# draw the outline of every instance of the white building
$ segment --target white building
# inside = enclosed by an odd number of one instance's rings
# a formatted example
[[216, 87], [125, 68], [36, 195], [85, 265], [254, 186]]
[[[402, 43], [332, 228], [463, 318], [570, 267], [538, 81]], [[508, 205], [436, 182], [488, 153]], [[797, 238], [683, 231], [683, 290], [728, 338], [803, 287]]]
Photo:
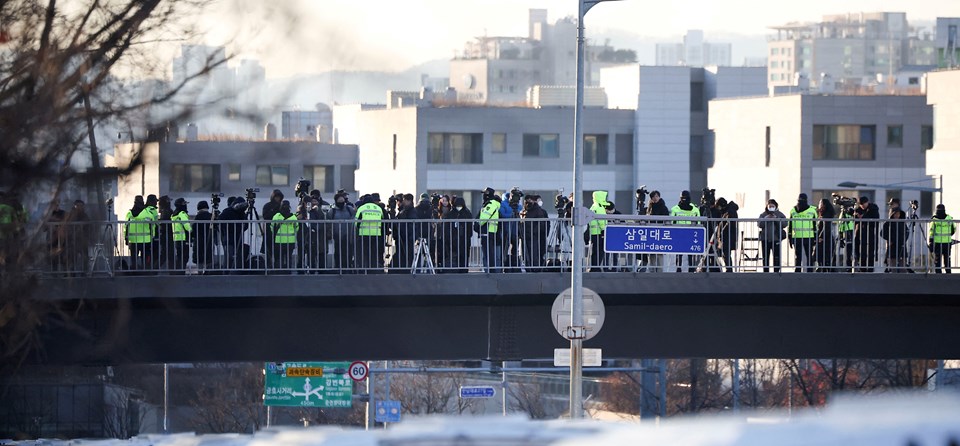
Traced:
[[609, 107], [635, 110], [636, 156], [633, 171], [638, 183], [660, 191], [669, 200], [676, 199], [682, 190], [697, 191], [708, 185], [706, 170], [712, 163], [713, 143], [707, 128], [707, 103], [710, 99], [762, 95], [766, 93], [766, 68], [707, 67], [703, 68], [625, 65], [618, 67], [603, 69], [602, 85], [607, 93]]
[[704, 40], [704, 34], [702, 30], [689, 30], [683, 38], [683, 43], [656, 43], [656, 66], [687, 66], [691, 67], [718, 66], [730, 66], [732, 58], [732, 45], [728, 43], [712, 43]]
[[[853, 96], [796, 94], [772, 97], [719, 99], [710, 102], [709, 126], [715, 136], [715, 162], [708, 172], [708, 180], [718, 195], [735, 198], [741, 205], [741, 216], [759, 215], [767, 199], [775, 198], [783, 210], [793, 206], [799, 193], [806, 193], [812, 205], [834, 193], [852, 197], [866, 195], [883, 207], [889, 195], [906, 200], [919, 199], [927, 214], [932, 207], [932, 196], [927, 193], [899, 190], [898, 182], [921, 187], [926, 179], [924, 142], [932, 127], [932, 111], [923, 96]], [[873, 185], [851, 190], [838, 187], [843, 181]]]
[[[294, 196], [294, 188], [300, 176], [312, 182], [311, 188], [320, 190], [324, 199], [330, 202], [336, 190], [343, 189], [355, 195], [355, 173], [358, 162], [358, 148], [354, 145], [321, 144], [316, 142], [240, 141], [220, 142], [201, 141], [197, 142], [155, 142], [140, 144], [119, 144], [115, 146], [116, 156], [107, 158], [107, 166], [127, 166], [136, 146], [142, 146], [143, 162], [128, 175], [119, 178], [115, 209], [119, 220], [124, 218], [136, 195], [168, 195], [172, 198], [182, 197], [191, 203], [188, 209], [191, 214], [195, 212], [197, 201], [204, 200], [210, 202], [212, 193], [227, 196], [244, 196], [246, 188], [259, 188], [258, 209], [265, 203], [273, 189], [280, 189], [288, 197]], [[220, 209], [226, 206], [225, 199]]]
[[957, 87], [960, 83], [960, 70], [955, 70], [927, 73], [927, 102], [933, 107], [934, 113], [933, 131], [929, 141], [923, 141], [932, 145], [932, 149], [926, 152], [926, 175], [937, 178], [942, 177], [947, 192], [941, 198], [947, 210], [955, 219], [960, 218], [960, 194], [953, 193], [960, 185], [960, 129], [957, 125], [960, 120], [960, 91]]
[[958, 37], [958, 28], [960, 28], [960, 18], [937, 18], [936, 27], [936, 40], [935, 44], [937, 56], [937, 65], [942, 68], [952, 68], [960, 65], [960, 37]]
[[[335, 109], [335, 131], [341, 142], [357, 143], [360, 148], [360, 167], [357, 173], [357, 186], [361, 193], [418, 193], [431, 192], [454, 194], [465, 198], [471, 210], [475, 212], [480, 204], [480, 191], [489, 186], [501, 192], [518, 185], [526, 194], [541, 194], [548, 210], [552, 208], [553, 198], [561, 188], [569, 193], [572, 187], [573, 143], [573, 109], [557, 107], [540, 108], [500, 107], [422, 107], [372, 109], [339, 107]], [[612, 110], [589, 108], [584, 112], [584, 195], [598, 189], [608, 190], [622, 212], [632, 212], [634, 181], [632, 170], [634, 158], [633, 148], [634, 114], [632, 110]]]

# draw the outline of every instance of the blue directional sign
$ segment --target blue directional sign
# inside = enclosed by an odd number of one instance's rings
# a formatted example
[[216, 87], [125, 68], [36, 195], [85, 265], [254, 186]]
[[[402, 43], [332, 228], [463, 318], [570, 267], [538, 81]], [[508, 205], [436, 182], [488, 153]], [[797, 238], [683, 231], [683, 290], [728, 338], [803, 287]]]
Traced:
[[693, 255], [706, 253], [706, 227], [693, 225], [649, 226], [607, 225], [605, 231], [605, 251], [609, 253], [650, 254], [680, 254]]
[[387, 400], [389, 401], [376, 401], [375, 422], [394, 423], [400, 422], [401, 416], [401, 405], [399, 401]]
[[495, 396], [496, 392], [494, 387], [488, 386], [460, 386], [460, 398], [464, 399], [467, 398], [491, 398]]

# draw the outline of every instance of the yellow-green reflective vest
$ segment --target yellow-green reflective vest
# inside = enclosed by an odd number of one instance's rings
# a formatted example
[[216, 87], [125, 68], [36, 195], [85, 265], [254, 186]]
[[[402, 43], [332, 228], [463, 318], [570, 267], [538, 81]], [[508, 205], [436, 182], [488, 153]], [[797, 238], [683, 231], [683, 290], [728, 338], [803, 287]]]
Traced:
[[798, 212], [796, 208], [792, 208], [790, 213], [791, 225], [791, 237], [797, 239], [813, 238], [815, 235], [815, 229], [816, 209], [811, 206], [802, 212]]
[[[607, 224], [607, 220], [595, 219], [589, 222], [589, 227], [590, 235], [598, 235], [602, 234]], [[596, 214], [605, 215], [607, 210], [602, 206], [596, 203], [591, 206], [590, 210]]]
[[[671, 216], [690, 217], [699, 217], [700, 215], [699, 209], [697, 207], [690, 205], [692, 206], [690, 210], [683, 210], [679, 205], [675, 205], [671, 210], [670, 214]], [[676, 221], [673, 223], [680, 224], [684, 224], [689, 225], [693, 223], [692, 221]]]
[[854, 230], [854, 223], [852, 219], [848, 216], [844, 215], [839, 225], [839, 231], [842, 233], [850, 232]]
[[170, 217], [173, 222], [173, 241], [186, 241], [186, 235], [192, 231], [192, 225], [188, 222], [189, 216], [186, 212], [182, 211]]
[[283, 223], [273, 223], [272, 225], [275, 236], [275, 243], [280, 244], [291, 244], [296, 242], [296, 235], [300, 225], [297, 222], [297, 217], [294, 213], [285, 218], [280, 213], [276, 213], [272, 219], [274, 222], [283, 221]]
[[486, 225], [488, 234], [498, 233], [498, 224], [500, 203], [492, 199], [481, 211], [480, 216], [480, 223], [481, 228]]
[[951, 238], [954, 232], [954, 225], [952, 222], [952, 218], [950, 215], [946, 215], [946, 217], [942, 220], [934, 218], [929, 231], [930, 235], [934, 243], [951, 243]]
[[[132, 222], [128, 225], [127, 234], [127, 240], [131, 243], [135, 243], [142, 244], [151, 242], [156, 230], [155, 225], [150, 222], [158, 220], [158, 218], [153, 207], [146, 207], [136, 216], [128, 219]], [[128, 212], [128, 216], [133, 215]]]
[[382, 235], [381, 221], [383, 217], [383, 212], [379, 205], [372, 203], [366, 203], [358, 208], [356, 212], [355, 218], [360, 220], [359, 225], [358, 235], [363, 236], [378, 236]]

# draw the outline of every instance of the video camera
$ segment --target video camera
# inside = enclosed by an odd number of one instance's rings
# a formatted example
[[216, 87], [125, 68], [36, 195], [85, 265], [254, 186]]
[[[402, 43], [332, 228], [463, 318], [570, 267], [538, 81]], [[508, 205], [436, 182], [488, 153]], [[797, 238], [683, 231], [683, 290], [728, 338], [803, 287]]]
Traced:
[[255, 199], [257, 195], [255, 194], [260, 192], [260, 188], [247, 188], [246, 190], [245, 188], [246, 195], [246, 199], [248, 202], [253, 200]]
[[308, 196], [310, 192], [309, 187], [310, 189], [311, 182], [301, 177], [298, 181], [295, 187], [295, 192], [296, 196], [302, 199], [303, 197]]
[[215, 211], [216, 210], [218, 209], [221, 202], [221, 197], [224, 195], [221, 193], [212, 193], [211, 196], [211, 205]]
[[562, 214], [566, 209], [570, 202], [570, 201], [563, 193], [556, 195], [555, 200], [555, 208], [558, 212]]
[[701, 192], [702, 192], [701, 197], [701, 206], [707, 206], [711, 207], [716, 203], [715, 196], [715, 189], [703, 188]]
[[832, 195], [832, 201], [834, 205], [841, 208], [841, 213], [851, 214], [854, 213], [856, 205], [859, 201], [856, 199], [851, 197], [847, 197], [834, 193]]
[[509, 203], [515, 208], [519, 203], [524, 194], [516, 185], [509, 191]]
[[635, 192], [637, 209], [638, 213], [642, 213], [646, 207], [645, 204], [646, 199], [649, 194], [647, 190], [645, 185], [641, 185]]
[[910, 206], [911, 210], [915, 212], [918, 210], [919, 206], [919, 201], [917, 200], [911, 200], [910, 202]]

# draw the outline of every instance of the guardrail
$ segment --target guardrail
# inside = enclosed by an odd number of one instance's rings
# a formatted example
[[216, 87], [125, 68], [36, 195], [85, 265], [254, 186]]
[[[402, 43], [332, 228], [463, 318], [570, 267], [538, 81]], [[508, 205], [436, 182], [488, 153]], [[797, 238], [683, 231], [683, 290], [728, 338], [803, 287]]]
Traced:
[[[386, 220], [374, 223], [351, 220], [270, 220], [47, 223], [40, 232], [46, 252], [32, 269], [51, 276], [166, 274], [364, 274], [392, 273], [413, 274], [489, 272], [494, 273], [570, 271], [573, 231], [570, 219], [502, 219], [494, 224], [478, 220]], [[580, 234], [588, 241], [585, 262], [587, 272], [706, 272], [769, 273], [814, 272], [837, 273], [948, 273], [956, 267], [950, 261], [960, 249], [951, 235], [946, 243], [929, 244], [931, 219], [893, 220], [817, 220], [811, 237], [790, 238], [789, 219], [717, 219], [682, 217], [645, 217], [605, 215], [608, 224], [670, 227], [685, 222], [705, 227], [708, 241], [705, 255], [648, 254], [609, 254], [602, 251], [602, 235]]]

